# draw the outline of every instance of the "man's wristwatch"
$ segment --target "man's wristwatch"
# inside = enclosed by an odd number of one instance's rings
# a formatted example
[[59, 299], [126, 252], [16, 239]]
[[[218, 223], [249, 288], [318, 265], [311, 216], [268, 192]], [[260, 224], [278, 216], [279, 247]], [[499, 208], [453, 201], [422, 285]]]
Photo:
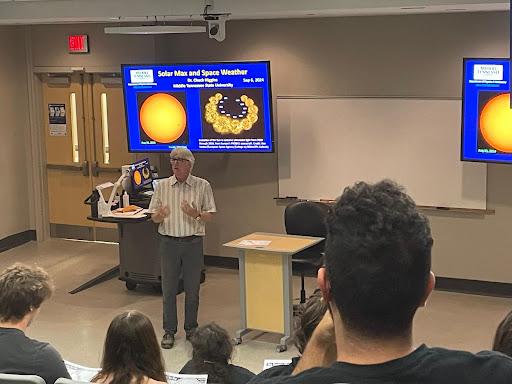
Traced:
[[199, 221], [201, 218], [201, 213], [199, 212], [197, 216], [195, 218], [196, 221]]

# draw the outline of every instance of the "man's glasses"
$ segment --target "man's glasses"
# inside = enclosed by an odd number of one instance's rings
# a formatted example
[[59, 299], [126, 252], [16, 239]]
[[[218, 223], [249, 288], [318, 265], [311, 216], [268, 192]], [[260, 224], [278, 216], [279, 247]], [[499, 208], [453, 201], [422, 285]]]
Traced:
[[171, 160], [171, 162], [182, 163], [189, 160], [182, 158], [171, 158], [170, 162]]

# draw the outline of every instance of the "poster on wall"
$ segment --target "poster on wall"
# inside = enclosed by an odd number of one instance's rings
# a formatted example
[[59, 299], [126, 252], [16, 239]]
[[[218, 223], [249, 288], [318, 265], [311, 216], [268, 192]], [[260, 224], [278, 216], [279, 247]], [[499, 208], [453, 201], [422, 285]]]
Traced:
[[49, 132], [50, 136], [67, 136], [66, 115], [65, 104], [48, 104], [49, 128]]

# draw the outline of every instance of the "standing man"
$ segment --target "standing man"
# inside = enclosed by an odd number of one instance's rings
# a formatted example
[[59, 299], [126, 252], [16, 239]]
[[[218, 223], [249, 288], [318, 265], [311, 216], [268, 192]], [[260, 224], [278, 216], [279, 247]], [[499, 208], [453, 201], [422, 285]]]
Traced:
[[159, 249], [162, 271], [163, 309], [163, 325], [165, 333], [161, 342], [162, 348], [169, 349], [173, 347], [177, 328], [177, 315], [176, 298], [180, 273], [182, 272], [185, 294], [185, 320], [184, 327], [188, 341], [198, 325], [197, 320], [201, 271], [203, 263], [203, 238], [205, 234], [205, 223], [211, 221], [216, 210], [212, 189], [208, 181], [195, 176], [191, 175], [195, 159], [190, 150], [179, 146], [171, 152], [170, 159], [173, 176], [158, 183], [149, 207], [154, 222], [159, 224], [160, 244]]

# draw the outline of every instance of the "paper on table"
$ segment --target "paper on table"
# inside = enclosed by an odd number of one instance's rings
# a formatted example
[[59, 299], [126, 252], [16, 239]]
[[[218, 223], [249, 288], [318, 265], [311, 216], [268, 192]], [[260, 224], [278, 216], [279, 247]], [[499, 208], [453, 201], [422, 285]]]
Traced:
[[167, 383], [172, 384], [206, 384], [207, 382], [208, 375], [204, 374], [203, 375], [179, 374], [170, 373], [166, 372]]
[[66, 367], [71, 377], [75, 381], [86, 382], [90, 382], [93, 377], [100, 371], [100, 368], [92, 368], [79, 365], [68, 361], [64, 361]]
[[[68, 361], [64, 361], [66, 367], [72, 379], [73, 380], [83, 382], [90, 382], [93, 377], [100, 371], [100, 368], [92, 368], [79, 365]], [[190, 375], [178, 374], [166, 372], [166, 382], [174, 384], [206, 384], [208, 375]]]
[[270, 240], [241, 240], [238, 244], [238, 245], [243, 246], [260, 247], [264, 247], [268, 246], [271, 242]]
[[265, 359], [264, 361], [263, 370], [265, 370], [271, 368], [275, 366], [288, 365], [292, 363], [292, 360], [290, 359], [275, 360], [273, 359]]

